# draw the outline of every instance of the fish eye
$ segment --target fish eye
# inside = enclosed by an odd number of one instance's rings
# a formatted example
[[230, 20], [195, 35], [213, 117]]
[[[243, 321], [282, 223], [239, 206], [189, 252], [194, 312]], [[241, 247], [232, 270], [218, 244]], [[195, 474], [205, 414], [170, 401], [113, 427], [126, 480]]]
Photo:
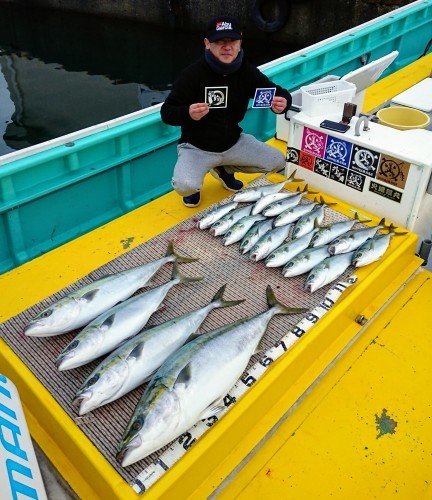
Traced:
[[49, 317], [52, 313], [53, 311], [51, 309], [47, 309], [49, 310], [46, 310], [41, 313], [40, 313], [39, 317], [41, 318], [45, 318]]
[[134, 422], [131, 427], [131, 431], [132, 431], [135, 433], [139, 432], [143, 425], [143, 421], [142, 417], [138, 417]]
[[65, 352], [68, 352], [76, 348], [79, 344], [80, 343], [79, 340], [74, 340], [65, 350]]
[[94, 375], [94, 376], [90, 378], [87, 384], [87, 386], [91, 386], [95, 384], [99, 379], [99, 375]]
[[294, 263], [292, 262], [289, 263], [285, 266], [287, 269], [293, 267]]

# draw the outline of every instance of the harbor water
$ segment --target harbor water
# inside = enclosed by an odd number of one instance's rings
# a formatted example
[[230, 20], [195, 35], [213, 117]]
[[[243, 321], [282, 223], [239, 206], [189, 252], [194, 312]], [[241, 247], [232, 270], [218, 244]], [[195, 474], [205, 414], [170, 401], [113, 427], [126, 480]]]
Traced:
[[[187, 32], [151, 26], [140, 22], [53, 10], [43, 10], [26, 6], [0, 2], [0, 155], [28, 147], [141, 109], [163, 101], [178, 73], [201, 54], [203, 49], [203, 36]], [[284, 55], [300, 48], [281, 43], [248, 40], [245, 32], [244, 48], [248, 58], [258, 65]]]

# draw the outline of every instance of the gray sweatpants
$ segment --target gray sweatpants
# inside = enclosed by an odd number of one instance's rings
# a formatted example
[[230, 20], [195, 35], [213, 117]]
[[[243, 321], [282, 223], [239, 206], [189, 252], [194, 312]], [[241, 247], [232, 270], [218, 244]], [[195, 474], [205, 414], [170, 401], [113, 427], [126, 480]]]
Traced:
[[250, 134], [242, 133], [234, 146], [223, 152], [210, 152], [199, 149], [188, 143], [178, 144], [178, 159], [175, 166], [172, 181], [173, 188], [180, 196], [188, 196], [201, 190], [205, 175], [212, 169], [223, 165], [228, 173], [240, 172], [253, 173], [265, 173], [279, 170], [285, 167], [285, 157], [279, 150], [260, 141]]

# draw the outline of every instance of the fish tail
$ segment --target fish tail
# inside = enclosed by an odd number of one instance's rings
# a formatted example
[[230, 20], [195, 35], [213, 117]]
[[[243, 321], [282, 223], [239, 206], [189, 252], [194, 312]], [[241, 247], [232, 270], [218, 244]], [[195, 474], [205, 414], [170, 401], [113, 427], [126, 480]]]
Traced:
[[172, 254], [175, 258], [175, 261], [181, 263], [185, 263], [194, 262], [200, 259], [196, 258], [195, 258], [183, 256], [177, 253], [174, 249], [174, 245], [172, 239], [168, 244], [167, 253], [166, 251], [166, 256], [171, 256]]
[[400, 232], [396, 232], [397, 226], [396, 226], [391, 223], [389, 223], [391, 224], [387, 227], [389, 232], [388, 234], [399, 236], [397, 235], [404, 235], [409, 233], [406, 231]]
[[305, 179], [300, 179], [295, 177], [295, 176], [297, 169], [295, 169], [288, 178], [286, 182], [303, 182], [304, 180]]
[[212, 300], [212, 303], [218, 303], [217, 307], [223, 308], [224, 307], [229, 307], [237, 305], [245, 301], [245, 299], [233, 301], [226, 301], [223, 297], [224, 291], [225, 293], [226, 284], [225, 284], [217, 291]]
[[371, 222], [371, 219], [369, 219], [361, 220], [359, 215], [358, 212], [355, 212], [355, 217], [353, 218], [359, 222], [364, 223]]
[[320, 192], [316, 191], [315, 191], [311, 189], [309, 189], [308, 184], [306, 184], [303, 189], [302, 193], [305, 194], [317, 194]]
[[322, 197], [324, 196], [320, 196], [320, 201], [322, 205], [331, 206], [337, 205], [337, 202], [325, 202], [324, 198]]
[[174, 280], [178, 280], [180, 284], [181, 283], [188, 283], [193, 282], [200, 281], [204, 279], [205, 278], [201, 276], [195, 277], [189, 277], [182, 275], [179, 271], [178, 265], [175, 261], [173, 265], [172, 278]]
[[273, 291], [270, 285], [267, 285], [266, 291], [267, 299], [268, 304], [270, 308], [276, 308], [276, 314], [299, 314], [307, 311], [309, 309], [303, 308], [291, 308], [283, 304], [277, 300]]

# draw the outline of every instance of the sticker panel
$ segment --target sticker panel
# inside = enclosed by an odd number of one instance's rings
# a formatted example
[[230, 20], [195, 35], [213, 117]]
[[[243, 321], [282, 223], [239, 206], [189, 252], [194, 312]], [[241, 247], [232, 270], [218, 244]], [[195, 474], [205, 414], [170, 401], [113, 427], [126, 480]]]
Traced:
[[381, 154], [378, 171], [376, 176], [377, 180], [379, 180], [391, 185], [404, 190], [406, 183], [410, 167], [409, 163], [386, 154]]
[[370, 192], [377, 194], [392, 201], [400, 203], [402, 199], [402, 193], [390, 187], [381, 184], [375, 181], [371, 181], [369, 188]]
[[345, 181], [346, 186], [357, 190], [361, 192], [363, 191], [364, 186], [366, 178], [365, 176], [351, 170], [349, 170], [347, 175], [346, 182]]
[[288, 147], [287, 152], [286, 161], [299, 165], [299, 161], [300, 151], [297, 149], [292, 147]]
[[334, 180], [340, 183], [345, 184], [345, 182], [347, 175], [347, 169], [338, 165], [332, 164], [330, 166], [330, 179]]
[[225, 87], [205, 87], [205, 102], [208, 104], [209, 108], [216, 109], [227, 108], [228, 88], [226, 85]]
[[276, 88], [256, 88], [255, 94], [252, 106], [254, 108], [270, 108], [273, 98], [275, 94]]
[[311, 129], [307, 127], [304, 127], [301, 149], [306, 152], [310, 153], [318, 157], [322, 158], [324, 157], [327, 134]]
[[312, 155], [303, 151], [300, 152], [299, 162], [298, 164], [304, 168], [305, 168], [312, 171], [314, 170], [315, 160], [315, 156]]
[[325, 151], [324, 159], [343, 167], [348, 168], [350, 161], [352, 149], [352, 143], [330, 136], [328, 136]]
[[314, 172], [327, 178], [330, 177], [331, 163], [327, 161], [320, 158], [316, 158], [315, 161], [315, 165]]
[[350, 165], [350, 169], [361, 174], [366, 175], [370, 177], [375, 178], [378, 166], [380, 155], [379, 153], [357, 145], [354, 145]]

